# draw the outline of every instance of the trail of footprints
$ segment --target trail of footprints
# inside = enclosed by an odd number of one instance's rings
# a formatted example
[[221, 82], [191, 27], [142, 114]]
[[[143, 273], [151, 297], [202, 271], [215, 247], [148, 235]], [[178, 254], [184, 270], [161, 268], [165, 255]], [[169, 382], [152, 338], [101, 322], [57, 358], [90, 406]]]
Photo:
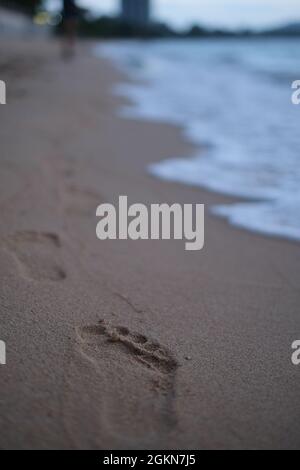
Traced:
[[95, 326], [86, 326], [82, 327], [77, 330], [78, 335], [82, 343], [93, 347], [97, 354], [97, 349], [101, 348], [102, 342], [105, 341], [113, 347], [117, 347], [125, 353], [129, 354], [131, 358], [153, 372], [159, 375], [164, 379], [160, 381], [160, 388], [166, 389], [172, 386], [177, 367], [177, 363], [168, 350], [156, 342], [152, 341], [142, 334], [131, 332], [128, 328], [121, 326], [113, 326], [102, 320]]
[[66, 277], [66, 272], [62, 266], [60, 250], [61, 246], [61, 242], [60, 238], [57, 234], [49, 232], [24, 231], [18, 232], [4, 240], [5, 245], [15, 260], [20, 273], [25, 278], [40, 281], [63, 281]]
[[[3, 245], [10, 253], [16, 262], [20, 275], [25, 278], [37, 281], [63, 281], [67, 276], [61, 260], [61, 237], [55, 233], [49, 232], [29, 231], [21, 231], [2, 239]], [[95, 211], [100, 199], [99, 195], [90, 190], [79, 188], [73, 185], [65, 185], [65, 189], [66, 205], [65, 209], [66, 213], [81, 216], [91, 216]], [[66, 170], [71, 177], [73, 174], [73, 170], [70, 168]]]

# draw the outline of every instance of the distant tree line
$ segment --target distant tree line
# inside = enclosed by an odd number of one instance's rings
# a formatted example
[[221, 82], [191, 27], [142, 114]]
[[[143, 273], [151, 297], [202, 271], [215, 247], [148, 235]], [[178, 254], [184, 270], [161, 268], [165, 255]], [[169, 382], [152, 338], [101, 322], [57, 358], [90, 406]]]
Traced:
[[6, 7], [11, 9], [15, 9], [31, 15], [36, 11], [36, 8], [43, 2], [40, 0], [0, 0], [0, 5], [2, 5]]
[[120, 18], [105, 16], [97, 18], [90, 18], [82, 17], [79, 26], [79, 32], [81, 36], [89, 38], [95, 37], [110, 38], [133, 38], [137, 37], [142, 38], [167, 37], [173, 37], [177, 35], [171, 28], [164, 24], [156, 23], [151, 23], [147, 25], [142, 25], [135, 23], [126, 22]]
[[[91, 18], [87, 16], [83, 16], [80, 21], [79, 28], [79, 32], [82, 37], [91, 38], [131, 38], [168, 38], [201, 37], [231, 37], [236, 35], [236, 33], [219, 30], [211, 30], [201, 26], [196, 25], [183, 32], [179, 32], [175, 30], [168, 25], [163, 23], [154, 22], [144, 25], [126, 22], [120, 18], [106, 16], [102, 16], [97, 18]], [[247, 35], [247, 30], [242, 34]]]

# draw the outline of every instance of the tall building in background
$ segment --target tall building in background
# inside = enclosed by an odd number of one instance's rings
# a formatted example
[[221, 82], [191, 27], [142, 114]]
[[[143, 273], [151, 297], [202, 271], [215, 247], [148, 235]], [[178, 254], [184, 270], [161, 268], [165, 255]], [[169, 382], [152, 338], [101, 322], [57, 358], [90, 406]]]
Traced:
[[128, 22], [139, 24], [147, 24], [150, 20], [150, 0], [122, 0], [121, 5], [121, 15], [124, 20]]

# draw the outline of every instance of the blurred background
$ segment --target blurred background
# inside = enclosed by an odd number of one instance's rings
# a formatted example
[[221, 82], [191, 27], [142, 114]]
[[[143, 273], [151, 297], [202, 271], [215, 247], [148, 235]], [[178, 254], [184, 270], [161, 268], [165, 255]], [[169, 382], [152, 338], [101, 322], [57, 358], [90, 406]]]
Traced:
[[[192, 35], [251, 33], [261, 33], [295, 35], [300, 33], [300, 6], [298, 0], [288, 0], [284, 2], [279, 0], [158, 0], [76, 0], [76, 4], [81, 11], [81, 20], [80, 31], [82, 35], [97, 36], [147, 36]], [[56, 26], [61, 22], [61, 13], [63, 0], [1, 0], [1, 31], [11, 23], [11, 27], [22, 21], [28, 24], [28, 15], [39, 27]]]
[[[268, 234], [300, 240], [300, 175], [299, 154], [300, 144], [299, 123], [299, 108], [291, 103], [291, 84], [300, 77], [300, 5], [298, 0], [170, 0], [81, 0], [65, 2], [57, 0], [1, 0], [0, 35], [51, 36], [69, 34], [71, 47], [76, 33], [82, 38], [101, 40], [95, 52], [112, 60], [133, 79], [139, 79], [139, 83], [121, 84], [116, 93], [131, 98], [133, 105], [122, 112], [126, 116], [174, 122], [184, 128], [186, 137], [202, 150], [190, 160], [177, 158], [151, 167], [149, 171], [158, 177], [201, 186], [218, 192], [245, 198], [248, 202], [212, 208], [213, 212], [242, 227]], [[68, 30], [64, 30], [64, 16], [76, 6], [76, 27], [72, 23]]]

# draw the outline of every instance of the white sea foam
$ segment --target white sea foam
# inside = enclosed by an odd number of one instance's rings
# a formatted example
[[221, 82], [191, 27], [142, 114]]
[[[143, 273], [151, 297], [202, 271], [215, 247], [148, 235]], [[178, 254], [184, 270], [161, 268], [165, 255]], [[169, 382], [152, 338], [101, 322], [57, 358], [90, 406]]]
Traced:
[[99, 53], [113, 59], [118, 66], [129, 75], [129, 80], [118, 86], [116, 92], [131, 99], [133, 104], [122, 109], [121, 113], [124, 117], [171, 122], [183, 126], [187, 137], [199, 147], [199, 154], [192, 158], [176, 155], [172, 159], [153, 165], [149, 169], [151, 173], [161, 178], [204, 187], [222, 193], [249, 198], [251, 202], [244, 202], [211, 208], [213, 213], [226, 218], [235, 225], [267, 234], [300, 240], [300, 107], [291, 104], [291, 83], [300, 77], [300, 59], [298, 41], [291, 39], [273, 40], [218, 40], [112, 43], [98, 48]]

